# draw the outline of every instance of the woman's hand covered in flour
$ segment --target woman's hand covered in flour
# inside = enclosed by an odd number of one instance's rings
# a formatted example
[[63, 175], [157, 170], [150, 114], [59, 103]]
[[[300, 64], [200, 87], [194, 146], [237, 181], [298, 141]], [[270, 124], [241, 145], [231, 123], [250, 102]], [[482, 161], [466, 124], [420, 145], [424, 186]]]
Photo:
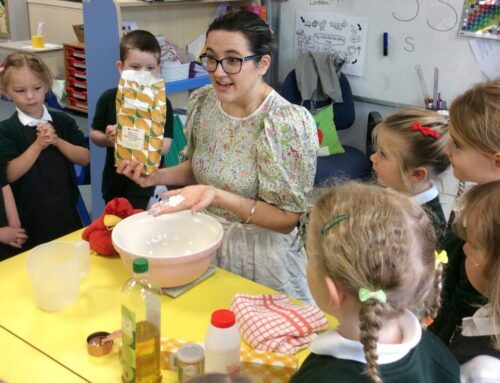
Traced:
[[149, 211], [149, 213], [155, 216], [171, 213], [184, 210], [191, 210], [192, 213], [196, 213], [211, 205], [217, 195], [217, 190], [215, 187], [206, 185], [192, 185], [183, 188], [165, 192], [162, 195], [163, 200], [153, 205]]

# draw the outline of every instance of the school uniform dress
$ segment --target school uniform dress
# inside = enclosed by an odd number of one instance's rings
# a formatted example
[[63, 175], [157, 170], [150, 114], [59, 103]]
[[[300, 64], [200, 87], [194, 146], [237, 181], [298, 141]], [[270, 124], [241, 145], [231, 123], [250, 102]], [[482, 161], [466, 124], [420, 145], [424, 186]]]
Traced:
[[[51, 145], [41, 152], [33, 166], [21, 177], [11, 184], [22, 226], [26, 231], [28, 238], [23, 250], [54, 239], [79, 229], [83, 226], [76, 207], [79, 190], [77, 185], [74, 164], [70, 161], [54, 146]], [[42, 119], [36, 120], [22, 113], [19, 109], [8, 119], [0, 122], [0, 150], [8, 161], [15, 159], [25, 152], [37, 138], [36, 126], [41, 122], [51, 122], [58, 136], [74, 145], [86, 147], [83, 133], [79, 129], [74, 119], [62, 112], [54, 111], [48, 111], [45, 106]]]
[[[102, 182], [101, 189], [103, 198], [106, 203], [115, 198], [120, 197], [127, 198], [134, 208], [146, 209], [149, 199], [153, 195], [155, 187], [143, 188], [127, 177], [123, 175], [116, 173], [114, 147], [107, 147], [105, 162], [102, 175]], [[91, 128], [101, 131], [105, 133], [107, 125], [115, 125], [117, 120], [116, 101], [116, 95], [119, 88], [113, 88], [104, 92], [100, 97], [96, 105], [96, 109]], [[164, 128], [164, 137], [173, 138], [173, 110], [170, 102], [167, 98], [167, 116]]]
[[432, 222], [436, 234], [436, 238], [439, 240], [441, 239], [446, 231], [447, 222], [440, 202], [439, 193], [438, 189], [433, 185], [430, 189], [413, 196], [412, 199], [424, 208]]
[[491, 306], [488, 304], [476, 311], [472, 317], [464, 318], [462, 324], [461, 330], [453, 338], [450, 348], [453, 353], [461, 365], [460, 369], [461, 379], [461, 383], [469, 383], [478, 382], [487, 383], [500, 382], [500, 351], [493, 347], [493, 336], [500, 333], [500, 320], [495, 324], [491, 315]]
[[[379, 372], [384, 383], [417, 383], [444, 383], [459, 382], [459, 367], [458, 363], [451, 353], [441, 341], [431, 333], [422, 332], [418, 319], [409, 311], [405, 311], [399, 320], [399, 324], [403, 331], [403, 340], [401, 344], [377, 344]], [[331, 330], [318, 336], [311, 344], [311, 352], [295, 375], [291, 378], [290, 383], [367, 383], [372, 382], [365, 373], [366, 363], [362, 344], [358, 341], [346, 339], [335, 330]]]
[[[301, 214], [306, 213], [312, 206], [310, 196], [312, 192], [316, 165], [316, 154], [319, 147], [315, 122], [309, 112], [303, 107], [291, 104], [273, 90], [252, 114], [243, 118], [234, 117], [224, 112], [213, 88], [209, 85], [193, 92], [190, 98], [186, 126], [188, 141], [187, 155], [191, 159], [194, 175], [198, 183], [210, 185], [245, 197], [264, 201], [281, 209]], [[215, 261], [218, 266], [247, 278], [308, 302], [312, 302], [305, 276], [306, 255], [295, 230], [289, 234], [283, 234], [250, 224], [245, 224], [243, 219], [229, 211], [211, 205], [207, 211], [221, 222], [225, 230], [222, 246], [217, 253]]]
[[454, 233], [452, 226], [455, 214], [456, 213], [452, 212], [447, 229], [442, 239], [439, 244], [439, 249], [446, 250], [448, 257], [448, 264], [444, 264], [444, 276], [441, 307], [437, 316], [429, 329], [437, 335], [444, 343], [449, 344], [451, 338], [457, 326], [460, 326], [463, 318], [472, 316], [479, 306], [484, 306], [487, 302], [486, 298], [473, 287], [468, 278], [465, 269], [465, 255], [463, 248], [465, 242]]

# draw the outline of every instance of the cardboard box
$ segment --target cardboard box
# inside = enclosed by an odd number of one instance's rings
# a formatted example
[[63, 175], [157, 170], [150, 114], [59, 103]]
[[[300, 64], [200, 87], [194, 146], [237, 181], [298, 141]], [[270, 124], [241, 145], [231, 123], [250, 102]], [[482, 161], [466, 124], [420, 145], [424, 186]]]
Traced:
[[82, 24], [78, 24], [80, 25], [73, 25], [73, 29], [77, 38], [79, 42], [84, 43], [84, 25]]
[[[269, 352], [254, 350], [245, 346], [241, 348], [241, 375], [252, 379], [252, 382], [259, 383], [285, 383], [289, 381], [291, 376], [295, 373], [298, 368], [298, 357], [295, 355], [287, 355]], [[187, 342], [183, 340], [162, 338], [161, 343], [161, 365], [162, 369], [173, 370], [177, 370], [176, 357], [176, 352], [181, 345]]]

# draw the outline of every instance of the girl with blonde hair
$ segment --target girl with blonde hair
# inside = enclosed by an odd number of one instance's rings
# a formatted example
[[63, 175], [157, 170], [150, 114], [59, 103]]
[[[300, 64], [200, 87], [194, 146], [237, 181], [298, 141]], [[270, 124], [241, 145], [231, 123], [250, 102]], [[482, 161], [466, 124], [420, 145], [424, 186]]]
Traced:
[[338, 328], [320, 335], [311, 343], [311, 353], [296, 374], [292, 377], [291, 382], [396, 382], [457, 382], [459, 378], [459, 367], [451, 352], [431, 333], [422, 331], [422, 318], [434, 315], [439, 305], [442, 264], [435, 251], [435, 234], [431, 223], [424, 210], [403, 194], [376, 186], [350, 182], [330, 189], [319, 198], [312, 211], [308, 228], [306, 249], [308, 254], [307, 274], [309, 287], [316, 302], [321, 309], [337, 318], [339, 322]]
[[370, 156], [377, 179], [380, 184], [411, 196], [418, 203], [426, 209], [433, 223], [438, 237], [444, 234], [446, 227], [446, 220], [440, 202], [438, 189], [434, 186], [433, 181], [450, 166], [449, 160], [444, 151], [447, 141], [447, 120], [435, 111], [413, 107], [400, 110], [384, 119], [375, 129], [373, 133], [373, 139], [376, 152]]
[[455, 229], [458, 234], [465, 242], [463, 249], [466, 256], [465, 263], [465, 271], [470, 282], [474, 288], [488, 299], [488, 303], [476, 311], [472, 317], [464, 318], [460, 328], [452, 338], [451, 348], [461, 365], [461, 382], [495, 381], [500, 382], [500, 180], [473, 187], [463, 198], [460, 203], [464, 208], [457, 214], [454, 224]]
[[[500, 180], [500, 78], [477, 85], [455, 99], [450, 107], [449, 140], [446, 150], [453, 168], [453, 173], [458, 179], [482, 185], [494, 181]], [[449, 262], [445, 270], [445, 280], [443, 288], [443, 302], [441, 311], [430, 328], [447, 344], [456, 327], [460, 325], [463, 317], [469, 317], [476, 311], [477, 307], [485, 304], [485, 298], [468, 280], [465, 267], [464, 241], [458, 236], [450, 225], [439, 247], [447, 250]], [[450, 222], [454, 219], [455, 213], [451, 213]]]

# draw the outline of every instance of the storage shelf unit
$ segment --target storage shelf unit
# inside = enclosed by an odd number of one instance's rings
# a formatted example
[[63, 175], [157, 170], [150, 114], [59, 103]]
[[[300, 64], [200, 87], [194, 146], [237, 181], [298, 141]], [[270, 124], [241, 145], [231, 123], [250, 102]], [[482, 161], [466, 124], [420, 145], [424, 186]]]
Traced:
[[82, 112], [87, 113], [88, 109], [87, 84], [87, 73], [85, 53], [85, 47], [83, 43], [78, 42], [74, 43], [63, 43], [64, 55], [66, 89], [68, 98], [68, 102], [66, 108]]

